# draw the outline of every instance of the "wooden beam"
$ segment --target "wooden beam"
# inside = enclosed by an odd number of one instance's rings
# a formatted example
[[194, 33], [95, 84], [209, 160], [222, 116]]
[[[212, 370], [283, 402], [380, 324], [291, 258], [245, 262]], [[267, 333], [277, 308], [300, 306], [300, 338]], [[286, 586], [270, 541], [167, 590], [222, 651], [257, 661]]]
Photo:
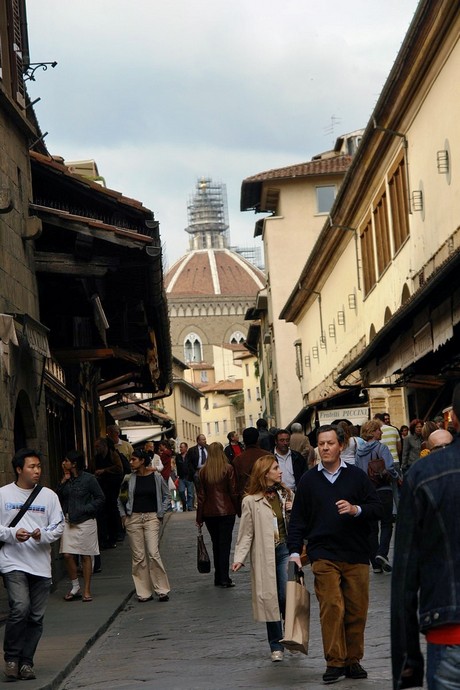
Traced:
[[77, 261], [72, 254], [44, 252], [35, 251], [34, 255], [36, 272], [40, 272], [78, 276], [93, 276], [100, 277], [106, 275], [109, 270], [114, 270], [118, 268], [121, 260], [117, 257], [110, 258], [106, 257], [93, 257], [90, 262]]
[[92, 349], [87, 348], [83, 349], [53, 349], [52, 354], [59, 362], [71, 363], [69, 362], [91, 361], [114, 358], [115, 355], [113, 349], [109, 348], [96, 348]]
[[47, 212], [47, 208], [31, 204], [31, 209], [41, 218], [44, 223], [74, 232], [92, 236], [96, 238], [110, 243], [129, 248], [142, 249], [152, 243], [152, 238], [133, 231], [119, 229], [109, 225], [105, 225], [101, 222], [82, 217], [80, 222], [72, 218], [64, 218], [64, 211], [58, 215], [54, 215], [51, 211]]

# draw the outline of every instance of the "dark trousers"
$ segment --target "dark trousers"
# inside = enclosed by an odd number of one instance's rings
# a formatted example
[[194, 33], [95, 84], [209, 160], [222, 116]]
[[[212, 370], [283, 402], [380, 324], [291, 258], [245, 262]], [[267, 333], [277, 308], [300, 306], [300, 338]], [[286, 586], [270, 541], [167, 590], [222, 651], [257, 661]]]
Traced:
[[24, 663], [32, 665], [35, 652], [43, 630], [43, 621], [51, 585], [51, 578], [41, 577], [18, 570], [3, 574], [4, 583], [7, 591], [9, 607], [9, 613], [5, 628], [4, 639], [4, 655], [5, 661], [17, 661], [20, 665]]
[[232, 536], [235, 520], [235, 515], [227, 515], [225, 516], [205, 517], [204, 521], [211, 537], [212, 542], [214, 565], [215, 573], [214, 578], [215, 584], [225, 584], [229, 582], [229, 565]]
[[[370, 544], [371, 563], [375, 566], [375, 557], [380, 554], [386, 558], [388, 555], [393, 529], [393, 492], [391, 488], [379, 490], [377, 492], [384, 509], [383, 518], [379, 521], [374, 521], [371, 523]], [[379, 537], [379, 524], [380, 526], [380, 540]]]
[[97, 516], [98, 534], [99, 545], [102, 548], [115, 545], [121, 529], [121, 521], [117, 504], [121, 481], [120, 482], [114, 481], [104, 483], [100, 482], [100, 485], [105, 497], [105, 503], [103, 508]]

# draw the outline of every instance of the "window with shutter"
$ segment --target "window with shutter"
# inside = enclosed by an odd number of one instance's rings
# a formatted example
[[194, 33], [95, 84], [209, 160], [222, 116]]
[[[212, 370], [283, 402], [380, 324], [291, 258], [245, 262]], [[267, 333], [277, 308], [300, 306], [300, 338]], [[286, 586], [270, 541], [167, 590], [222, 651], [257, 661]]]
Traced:
[[24, 10], [23, 3], [19, 0], [11, 0], [7, 3], [8, 17], [8, 37], [10, 53], [11, 78], [12, 96], [22, 107], [25, 107], [25, 91], [23, 71], [24, 67], [23, 60], [23, 52], [26, 47], [23, 42], [27, 42], [27, 37], [22, 37], [21, 16], [21, 9]]

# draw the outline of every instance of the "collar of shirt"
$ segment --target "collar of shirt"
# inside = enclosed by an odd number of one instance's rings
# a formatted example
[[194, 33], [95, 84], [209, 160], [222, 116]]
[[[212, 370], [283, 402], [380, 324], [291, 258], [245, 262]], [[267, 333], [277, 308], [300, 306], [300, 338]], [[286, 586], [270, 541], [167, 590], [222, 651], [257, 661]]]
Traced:
[[287, 453], [284, 455], [278, 453], [276, 449], [275, 449], [274, 453], [275, 457], [279, 460], [285, 461], [291, 457], [291, 449], [289, 448]]
[[334, 483], [340, 474], [340, 473], [343, 468], [347, 468], [347, 463], [341, 459], [340, 464], [338, 468], [335, 472], [331, 473], [323, 466], [322, 461], [319, 462], [318, 466], [318, 471], [322, 471], [325, 477], [332, 483]]

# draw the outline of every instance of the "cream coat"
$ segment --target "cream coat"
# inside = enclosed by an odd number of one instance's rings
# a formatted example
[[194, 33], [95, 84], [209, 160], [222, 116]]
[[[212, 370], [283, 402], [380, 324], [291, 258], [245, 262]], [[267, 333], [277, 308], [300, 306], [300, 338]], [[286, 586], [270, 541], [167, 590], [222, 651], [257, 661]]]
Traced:
[[247, 496], [243, 499], [241, 516], [237, 542], [234, 555], [234, 562], [245, 563], [250, 552], [251, 566], [253, 616], [256, 621], [279, 621], [281, 617], [278, 602], [276, 579], [275, 546], [274, 539], [273, 512], [269, 502], [262, 493]]

